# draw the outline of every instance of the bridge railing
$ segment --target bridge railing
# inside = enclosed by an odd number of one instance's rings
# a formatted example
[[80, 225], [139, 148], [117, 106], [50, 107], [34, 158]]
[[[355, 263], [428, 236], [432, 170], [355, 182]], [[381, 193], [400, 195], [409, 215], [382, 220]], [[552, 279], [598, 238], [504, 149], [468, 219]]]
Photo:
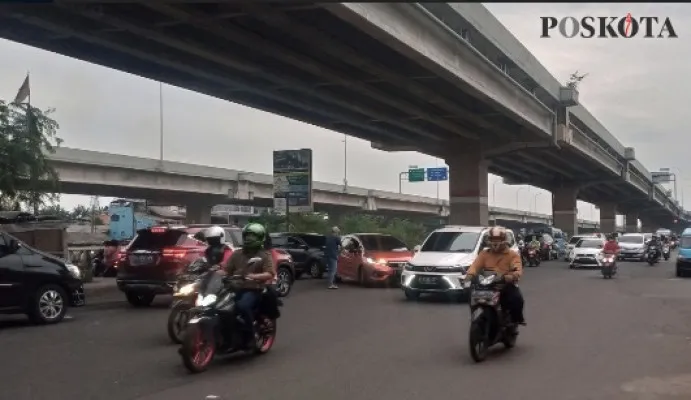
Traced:
[[620, 175], [623, 166], [617, 157], [610, 153], [606, 148], [596, 141], [591, 138], [584, 132], [574, 124], [570, 124], [572, 130], [575, 134], [573, 136], [573, 143], [575, 147], [586, 153], [593, 155], [595, 159], [596, 159], [614, 173]]

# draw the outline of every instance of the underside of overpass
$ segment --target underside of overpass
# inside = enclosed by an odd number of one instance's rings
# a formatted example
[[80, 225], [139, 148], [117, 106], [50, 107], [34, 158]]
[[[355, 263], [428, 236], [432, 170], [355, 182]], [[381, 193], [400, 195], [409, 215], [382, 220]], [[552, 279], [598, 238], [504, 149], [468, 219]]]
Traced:
[[[53, 3], [39, 7], [27, 5], [4, 5], [0, 14], [0, 36], [5, 38], [292, 118], [378, 143], [412, 146], [421, 152], [444, 158], [451, 167], [452, 200], [458, 198], [451, 211], [464, 223], [486, 219], [487, 172], [549, 190], [579, 186], [577, 198], [594, 203], [606, 200], [630, 199], [632, 208], [656, 207], [647, 195], [622, 181], [620, 171], [614, 171], [570, 146], [559, 146], [554, 141], [459, 79], [394, 39], [342, 4], [304, 4], [300, 5], [208, 3], [202, 4], [167, 4], [143, 1], [125, 4], [78, 5]], [[556, 99], [539, 91], [539, 86], [527, 79], [518, 79], [525, 92], [536, 96], [548, 109], [557, 109]], [[607, 152], [579, 120], [571, 120], [572, 128], [585, 133], [581, 146]], [[416, 4], [375, 5], [407, 18], [415, 11]], [[447, 47], [468, 59], [476, 57], [461, 40]], [[487, 70], [508, 65], [498, 54]], [[485, 157], [471, 164], [459, 159], [474, 153]], [[477, 34], [472, 46], [483, 46], [486, 55], [489, 47]], [[461, 30], [462, 21], [449, 21], [453, 30]], [[495, 70], [497, 79], [508, 79]], [[439, 37], [427, 32], [432, 41]], [[479, 199], [470, 205], [468, 198]]]

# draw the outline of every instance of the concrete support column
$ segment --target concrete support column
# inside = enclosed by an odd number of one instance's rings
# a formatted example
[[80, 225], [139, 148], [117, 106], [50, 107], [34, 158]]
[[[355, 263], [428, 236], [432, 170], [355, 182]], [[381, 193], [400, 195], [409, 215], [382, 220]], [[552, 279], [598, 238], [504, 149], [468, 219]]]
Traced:
[[578, 234], [577, 203], [578, 187], [568, 186], [566, 187], [561, 187], [553, 190], [553, 216], [554, 226], [571, 236]]
[[446, 162], [449, 167], [449, 188], [450, 208], [449, 223], [454, 225], [487, 226], [489, 222], [488, 197], [488, 161], [484, 159], [480, 149], [471, 153], [466, 146], [463, 152], [446, 157]]
[[188, 224], [211, 224], [211, 206], [202, 202], [197, 202], [191, 201], [186, 204], [186, 215], [185, 222]]
[[604, 233], [611, 233], [616, 231], [616, 224], [617, 208], [615, 203], [609, 202], [605, 202], [597, 204], [600, 210], [600, 231]]
[[636, 212], [630, 211], [632, 212], [627, 212], [625, 215], [625, 229], [626, 233], [634, 233], [638, 232], [638, 216], [639, 218], [638, 212]]
[[644, 232], [648, 233], [652, 232], [656, 232], [659, 227], [657, 223], [651, 219], [645, 217], [641, 217], [641, 231]]

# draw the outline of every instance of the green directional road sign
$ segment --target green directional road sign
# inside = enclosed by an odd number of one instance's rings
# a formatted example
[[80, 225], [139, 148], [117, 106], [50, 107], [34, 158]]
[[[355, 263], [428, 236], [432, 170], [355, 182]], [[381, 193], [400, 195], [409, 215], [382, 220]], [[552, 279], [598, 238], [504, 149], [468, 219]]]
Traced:
[[408, 171], [408, 181], [411, 182], [424, 182], [425, 180], [425, 168], [410, 168]]

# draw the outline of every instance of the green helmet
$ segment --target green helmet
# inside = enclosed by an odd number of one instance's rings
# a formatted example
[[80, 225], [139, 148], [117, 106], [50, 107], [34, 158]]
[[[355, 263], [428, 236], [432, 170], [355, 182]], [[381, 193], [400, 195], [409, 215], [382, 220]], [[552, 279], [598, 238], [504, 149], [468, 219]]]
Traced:
[[243, 247], [249, 250], [257, 250], [261, 249], [264, 245], [266, 238], [266, 230], [261, 224], [257, 223], [249, 223], [244, 227], [242, 231]]

